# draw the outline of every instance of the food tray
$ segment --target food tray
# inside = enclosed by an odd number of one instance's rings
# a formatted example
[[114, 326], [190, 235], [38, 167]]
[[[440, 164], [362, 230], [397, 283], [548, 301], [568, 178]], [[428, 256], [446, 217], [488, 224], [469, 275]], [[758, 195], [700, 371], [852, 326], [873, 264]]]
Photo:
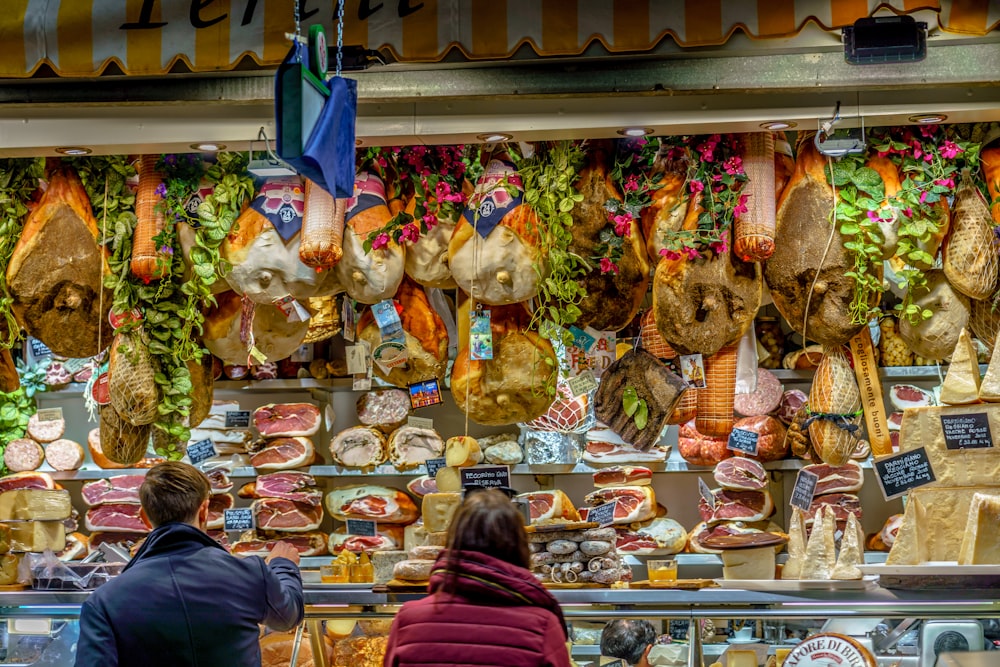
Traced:
[[577, 582], [573, 583], [563, 582], [542, 582], [543, 586], [548, 589], [563, 590], [602, 588], [611, 588], [610, 584], [602, 584], [591, 582]]
[[389, 592], [426, 592], [429, 582], [425, 581], [421, 582], [413, 582], [393, 579], [384, 584], [376, 585], [372, 586], [372, 592], [376, 593]]
[[846, 591], [857, 590], [867, 590], [877, 587], [879, 578], [874, 575], [865, 575], [861, 580], [783, 580], [779, 579], [769, 580], [736, 580], [716, 579], [714, 580], [721, 588], [766, 592], [790, 592], [810, 590]]
[[590, 522], [581, 521], [577, 522], [569, 522], [546, 524], [534, 524], [525, 527], [526, 532], [530, 533], [541, 532], [539, 533], [574, 530], [584, 530], [594, 528], [598, 528], [599, 524], [595, 522]]
[[32, 588], [39, 590], [94, 590], [122, 572], [126, 563], [62, 563], [59, 568], [49, 569], [42, 567], [32, 568], [33, 577]]
[[704, 588], [717, 587], [720, 585], [713, 579], [680, 579], [669, 581], [653, 581], [645, 580], [635, 581], [630, 583], [630, 588], [645, 589], [643, 588], [656, 589], [697, 590]]
[[946, 562], [912, 566], [876, 564], [859, 566], [866, 575], [878, 576], [880, 585], [885, 588], [904, 589], [956, 589], [1000, 587], [1000, 565], [959, 565], [955, 562]]

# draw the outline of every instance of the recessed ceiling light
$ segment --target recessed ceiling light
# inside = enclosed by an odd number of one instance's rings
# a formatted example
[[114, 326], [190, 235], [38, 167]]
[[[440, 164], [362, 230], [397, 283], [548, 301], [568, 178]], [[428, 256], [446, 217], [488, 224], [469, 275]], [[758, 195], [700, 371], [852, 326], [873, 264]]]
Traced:
[[790, 121], [770, 121], [759, 124], [761, 128], [770, 131], [780, 131], [790, 129], [796, 127], [797, 123]]
[[191, 144], [191, 148], [195, 150], [209, 152], [215, 152], [223, 150], [227, 147], [225, 144], [210, 142]]
[[512, 135], [504, 133], [486, 133], [477, 135], [478, 139], [486, 143], [500, 143], [509, 141], [513, 139]]
[[909, 121], [922, 124], [936, 124], [947, 120], [947, 115], [939, 113], [932, 114], [920, 114], [909, 116]]
[[84, 147], [59, 147], [55, 148], [55, 152], [69, 156], [80, 156], [87, 155], [92, 153], [92, 149]]
[[636, 138], [653, 134], [654, 130], [640, 127], [621, 128], [616, 132], [619, 134], [627, 137]]

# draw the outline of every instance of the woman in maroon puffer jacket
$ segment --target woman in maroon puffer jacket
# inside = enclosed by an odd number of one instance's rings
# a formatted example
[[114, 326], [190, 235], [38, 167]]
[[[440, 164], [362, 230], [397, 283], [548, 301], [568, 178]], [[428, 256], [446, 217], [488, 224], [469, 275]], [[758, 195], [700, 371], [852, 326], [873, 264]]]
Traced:
[[529, 550], [521, 516], [513, 504], [500, 491], [488, 490], [469, 495], [456, 513], [449, 531], [448, 547], [438, 559], [431, 574], [428, 597], [404, 604], [393, 622], [384, 663], [384, 667], [441, 667], [458, 665], [508, 667], [570, 667], [565, 623], [557, 602], [529, 571]]

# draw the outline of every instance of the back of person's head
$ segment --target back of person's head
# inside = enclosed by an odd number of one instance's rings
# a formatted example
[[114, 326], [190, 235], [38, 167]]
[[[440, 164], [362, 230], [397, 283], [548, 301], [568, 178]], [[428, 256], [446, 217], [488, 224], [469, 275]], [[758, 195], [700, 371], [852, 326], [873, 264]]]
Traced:
[[448, 532], [447, 547], [453, 553], [460, 551], [480, 552], [527, 569], [530, 565], [530, 556], [522, 514], [505, 494], [497, 490], [489, 489], [468, 494], [454, 516]]
[[644, 620], [613, 620], [608, 623], [602, 631], [600, 644], [601, 654], [606, 657], [621, 658], [631, 665], [638, 664], [643, 657], [647, 647], [657, 642], [657, 632], [652, 624]]
[[192, 523], [196, 520], [199, 507], [210, 496], [210, 483], [203, 473], [191, 465], [175, 461], [169, 461], [157, 465], [150, 469], [139, 489], [140, 502], [150, 522], [155, 527], [174, 522]]

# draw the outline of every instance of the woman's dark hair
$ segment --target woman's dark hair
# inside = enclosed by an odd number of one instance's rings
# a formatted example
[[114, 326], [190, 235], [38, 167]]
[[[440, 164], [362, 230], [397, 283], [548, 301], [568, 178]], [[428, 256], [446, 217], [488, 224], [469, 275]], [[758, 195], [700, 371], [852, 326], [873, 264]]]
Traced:
[[154, 528], [172, 522], [190, 523], [195, 520], [199, 507], [209, 497], [211, 490], [209, 480], [200, 470], [186, 463], [174, 461], [159, 464], [150, 469], [139, 489], [140, 502]]
[[[460, 551], [473, 551], [483, 553], [526, 569], [530, 568], [530, 553], [521, 513], [504, 493], [491, 489], [467, 495], [454, 516], [448, 532], [447, 547], [450, 556], [448, 567], [453, 573], [460, 568]], [[445, 588], [451, 588], [453, 576], [448, 578]]]

